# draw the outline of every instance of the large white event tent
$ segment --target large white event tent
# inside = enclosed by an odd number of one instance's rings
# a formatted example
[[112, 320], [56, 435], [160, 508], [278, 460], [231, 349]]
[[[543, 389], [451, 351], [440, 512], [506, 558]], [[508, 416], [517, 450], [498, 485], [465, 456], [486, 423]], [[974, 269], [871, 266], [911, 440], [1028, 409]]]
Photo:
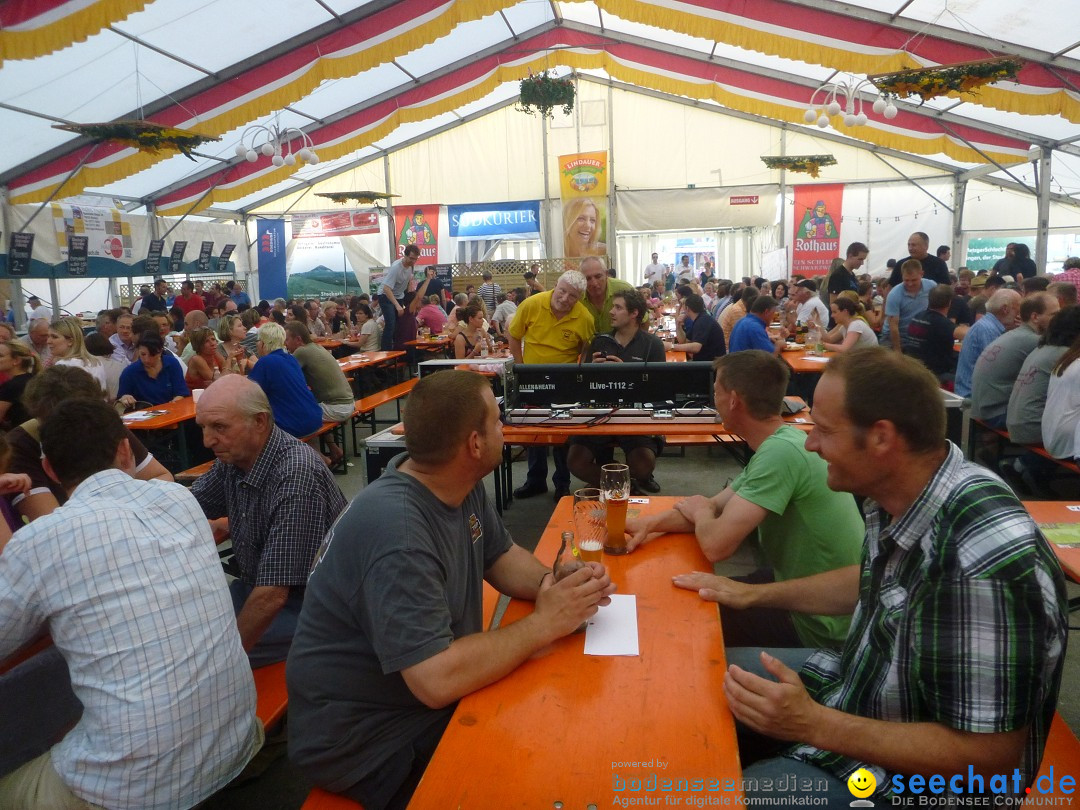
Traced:
[[[36, 294], [75, 312], [116, 302], [118, 283], [146, 277], [150, 240], [164, 238], [164, 265], [175, 272], [235, 272], [258, 291], [256, 221], [344, 209], [316, 194], [368, 190], [393, 192], [395, 206], [438, 206], [438, 261], [560, 256], [559, 155], [605, 151], [610, 175], [608, 250], [621, 275], [636, 280], [654, 250], [671, 260], [685, 246], [710, 245], [723, 276], [789, 272], [794, 228], [816, 183], [841, 188], [840, 240], [867, 242], [872, 270], [903, 254], [908, 233], [925, 230], [934, 245], [952, 245], [954, 268], [1012, 239], [1028, 241], [1040, 269], [1056, 270], [1065, 256], [1080, 252], [1080, 33], [1073, 0], [678, 0], [597, 0], [593, 2], [456, 0], [10, 0], [0, 5], [0, 278], [13, 280], [15, 297]], [[853, 96], [867, 123], [846, 125], [842, 111], [821, 127], [803, 117], [817, 88], [829, 82], [857, 83], [869, 74], [978, 60], [1001, 54], [1024, 60], [1017, 76], [968, 94], [898, 102], [895, 118], [871, 109], [874, 88], [862, 83]], [[53, 125], [139, 119], [219, 137], [191, 154], [151, 154], [112, 142], [98, 144]], [[535, 203], [541, 216], [536, 234], [474, 240], [449, 235], [447, 205]], [[520, 79], [547, 69], [575, 80], [576, 110], [546, 120], [517, 110]], [[369, 268], [388, 264], [396, 247], [386, 210], [378, 211], [378, 233], [342, 236], [333, 242], [342, 264], [365, 286]], [[293, 128], [306, 134], [320, 161], [274, 166], [269, 156], [250, 161], [235, 149], [266, 137], [256, 126], [289, 131], [289, 152], [304, 145]], [[832, 154], [837, 160], [817, 177], [766, 168], [762, 155]], [[29, 275], [11, 277], [11, 234], [34, 233]], [[88, 267], [68, 267], [65, 233], [89, 233]], [[179, 263], [167, 263], [179, 241], [188, 245]], [[223, 263], [218, 255], [228, 243], [237, 247]], [[291, 262], [298, 239], [286, 237]]]

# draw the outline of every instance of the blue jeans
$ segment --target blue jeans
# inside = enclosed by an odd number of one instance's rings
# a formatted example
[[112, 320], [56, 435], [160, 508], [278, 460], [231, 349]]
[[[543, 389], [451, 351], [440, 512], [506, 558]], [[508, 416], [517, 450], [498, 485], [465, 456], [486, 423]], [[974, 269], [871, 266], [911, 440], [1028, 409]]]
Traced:
[[[547, 475], [547, 447], [529, 447], [527, 451], [528, 470], [526, 482], [546, 485]], [[567, 459], [567, 450], [565, 446], [552, 448], [555, 470], [552, 479], [553, 486], [569, 491], [570, 485], [570, 474]]]
[[[249, 662], [253, 669], [265, 666], [285, 660], [291, 646], [303, 600], [303, 593], [292, 593], [254, 647], [248, 651]], [[235, 580], [229, 585], [235, 613], [238, 615], [253, 588], [239, 580]]]
[[384, 351], [388, 351], [393, 350], [393, 346], [397, 320], [398, 316], [395, 302], [391, 299], [387, 298], [384, 294], [378, 294], [378, 300], [379, 306], [383, 316], [384, 322], [380, 348]]

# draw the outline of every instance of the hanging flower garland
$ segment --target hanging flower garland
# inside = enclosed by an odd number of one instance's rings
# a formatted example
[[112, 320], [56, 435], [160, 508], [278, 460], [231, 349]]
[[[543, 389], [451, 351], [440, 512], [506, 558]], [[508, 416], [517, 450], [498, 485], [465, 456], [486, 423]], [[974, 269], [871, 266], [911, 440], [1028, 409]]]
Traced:
[[112, 141], [146, 152], [157, 154], [163, 149], [177, 151], [194, 161], [191, 151], [204, 143], [221, 140], [219, 137], [202, 135], [188, 130], [163, 126], [151, 122], [135, 120], [122, 120], [104, 123], [76, 124], [53, 124], [54, 128], [72, 132], [89, 138], [97, 142]]
[[837, 161], [833, 155], [823, 155], [781, 156], [761, 156], [762, 160], [769, 169], [785, 169], [791, 171], [808, 173], [814, 178], [818, 178], [820, 167], [835, 165]]
[[378, 205], [378, 201], [397, 197], [400, 195], [369, 191], [356, 191], [352, 192], [339, 192], [317, 193], [316, 196], [329, 199], [337, 203], [344, 204], [349, 201], [355, 200], [358, 204], [374, 204]]
[[564, 114], [568, 115], [573, 111], [575, 99], [575, 89], [572, 79], [555, 77], [545, 71], [539, 74], [533, 74], [520, 81], [520, 92], [519, 109], [529, 114], [539, 114], [545, 117], [552, 117], [552, 110], [556, 107], [561, 107]]
[[868, 79], [877, 87], [884, 98], [904, 98], [914, 95], [919, 95], [923, 102], [950, 93], [974, 93], [978, 88], [998, 81], [1015, 79], [1024, 64], [1023, 60], [1013, 57], [997, 57], [997, 58], [925, 68], [912, 69], [883, 74], [869, 75]]

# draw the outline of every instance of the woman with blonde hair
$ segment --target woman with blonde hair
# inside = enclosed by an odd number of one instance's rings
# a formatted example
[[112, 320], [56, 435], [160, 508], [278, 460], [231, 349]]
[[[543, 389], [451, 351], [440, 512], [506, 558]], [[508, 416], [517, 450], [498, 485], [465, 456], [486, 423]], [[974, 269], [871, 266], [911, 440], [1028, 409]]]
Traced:
[[9, 379], [0, 386], [0, 426], [9, 429], [17, 426], [30, 419], [30, 415], [22, 402], [22, 397], [27, 385], [34, 376], [40, 372], [42, 367], [40, 359], [24, 344], [18, 341], [0, 342], [0, 372], [8, 375]]
[[49, 327], [48, 343], [53, 365], [69, 365], [82, 368], [98, 381], [104, 394], [108, 391], [108, 385], [106, 371], [100, 359], [90, 354], [85, 347], [81, 322], [72, 316], [55, 320]]
[[606, 244], [600, 241], [601, 227], [599, 208], [591, 198], [581, 197], [568, 201], [563, 210], [564, 232], [564, 258], [580, 258], [607, 254]]
[[226, 362], [228, 369], [233, 372], [246, 374], [255, 361], [254, 355], [244, 343], [248, 330], [238, 315], [224, 315], [219, 322], [217, 332], [218, 343], [217, 351]]

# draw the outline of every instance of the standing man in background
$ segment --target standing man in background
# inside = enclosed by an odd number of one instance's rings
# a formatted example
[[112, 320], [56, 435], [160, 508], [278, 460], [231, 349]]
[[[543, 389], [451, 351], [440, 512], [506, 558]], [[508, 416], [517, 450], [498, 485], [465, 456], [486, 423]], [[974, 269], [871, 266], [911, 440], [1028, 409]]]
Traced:
[[408, 245], [404, 249], [402, 258], [392, 264], [385, 274], [378, 298], [379, 305], [384, 319], [381, 347], [383, 351], [392, 351], [397, 319], [405, 313], [404, 306], [405, 294], [421, 249], [415, 245]]

